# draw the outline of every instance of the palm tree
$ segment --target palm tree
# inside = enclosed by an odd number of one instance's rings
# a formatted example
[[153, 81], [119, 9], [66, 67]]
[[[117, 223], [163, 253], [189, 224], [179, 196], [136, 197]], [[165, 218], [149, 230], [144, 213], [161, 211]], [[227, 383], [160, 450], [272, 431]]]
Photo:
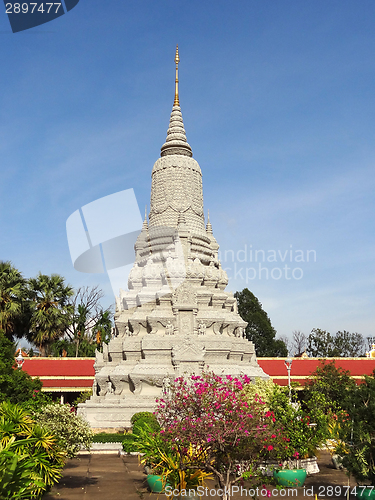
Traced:
[[31, 297], [34, 303], [30, 329], [29, 340], [39, 346], [41, 352], [45, 354], [49, 344], [63, 336], [65, 331], [71, 320], [71, 307], [69, 304], [69, 299], [74, 293], [73, 288], [65, 284], [65, 279], [56, 273], [50, 276], [39, 273], [37, 277], [29, 280], [30, 291]]
[[108, 343], [112, 336], [112, 328], [111, 313], [109, 310], [103, 311], [102, 309], [100, 317], [94, 326], [93, 330], [93, 334], [96, 336], [96, 340], [97, 348], [101, 349], [104, 343]]
[[29, 305], [30, 306], [27, 282], [20, 272], [9, 262], [0, 261], [0, 328], [11, 341], [15, 336], [20, 337], [28, 330], [27, 325], [30, 315]]
[[77, 323], [76, 328], [77, 333], [76, 344], [76, 357], [78, 357], [79, 346], [80, 340], [84, 338], [86, 327], [88, 312], [87, 308], [83, 305], [79, 304], [77, 310], [78, 308], [78, 316], [76, 319]]

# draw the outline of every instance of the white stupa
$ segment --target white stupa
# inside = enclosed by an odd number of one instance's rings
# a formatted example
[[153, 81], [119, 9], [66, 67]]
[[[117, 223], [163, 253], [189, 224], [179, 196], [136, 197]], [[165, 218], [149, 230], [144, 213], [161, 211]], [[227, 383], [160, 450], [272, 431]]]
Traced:
[[179, 102], [178, 83], [178, 71], [179, 55], [177, 46], [176, 55], [176, 80], [175, 97], [166, 141], [161, 148], [161, 156], [153, 166], [149, 220], [145, 217], [143, 227], [135, 245], [135, 261], [128, 280], [129, 291], [122, 291], [117, 299], [115, 321], [117, 336], [97, 355], [95, 365], [96, 375], [91, 399], [78, 408], [94, 428], [116, 428], [129, 426], [131, 416], [137, 411], [153, 411], [156, 398], [168, 391], [168, 386], [175, 377], [184, 373], [198, 372], [205, 368], [221, 373], [234, 375], [245, 374], [252, 378], [259, 377], [268, 378], [257, 362], [253, 343], [243, 337], [246, 324], [238, 314], [236, 300], [231, 292], [224, 291], [229, 280], [218, 259], [218, 247], [209, 219], [205, 225], [203, 207], [202, 174], [199, 164], [192, 157], [192, 150], [187, 141]]

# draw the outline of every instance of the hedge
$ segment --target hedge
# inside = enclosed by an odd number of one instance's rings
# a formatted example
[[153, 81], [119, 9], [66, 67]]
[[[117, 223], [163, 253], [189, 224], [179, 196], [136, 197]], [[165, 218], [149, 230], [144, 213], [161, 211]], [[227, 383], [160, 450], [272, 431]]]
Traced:
[[98, 433], [93, 436], [93, 442], [96, 443], [119, 443], [123, 442], [124, 438], [126, 435], [125, 434], [115, 433]]

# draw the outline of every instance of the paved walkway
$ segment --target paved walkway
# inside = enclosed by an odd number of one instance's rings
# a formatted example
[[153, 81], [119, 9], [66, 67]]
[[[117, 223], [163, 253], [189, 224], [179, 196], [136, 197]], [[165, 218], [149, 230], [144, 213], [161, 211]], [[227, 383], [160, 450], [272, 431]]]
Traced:
[[[79, 500], [83, 499], [94, 500], [98, 499], [105, 500], [119, 499], [136, 500], [142, 499], [159, 500], [166, 500], [165, 494], [150, 494], [147, 488], [146, 477], [138, 463], [137, 457], [131, 456], [125, 456], [92, 454], [69, 460], [64, 470], [62, 479], [45, 498], [49, 500]], [[287, 489], [278, 491], [271, 487], [273, 493], [272, 497], [289, 498], [298, 498], [298, 500], [315, 500], [315, 493], [319, 499], [334, 500], [345, 500], [345, 488], [348, 484], [348, 478], [343, 471], [335, 470], [331, 464], [330, 455], [326, 452], [322, 451], [318, 461], [320, 473], [307, 477], [304, 488]], [[234, 500], [243, 499], [250, 496], [244, 491], [236, 493], [230, 498]], [[212, 491], [201, 498], [218, 498]], [[351, 487], [355, 487], [355, 482], [352, 478], [350, 482]], [[215, 488], [214, 482], [210, 482], [208, 487]], [[350, 500], [355, 499], [354, 495], [350, 495]]]

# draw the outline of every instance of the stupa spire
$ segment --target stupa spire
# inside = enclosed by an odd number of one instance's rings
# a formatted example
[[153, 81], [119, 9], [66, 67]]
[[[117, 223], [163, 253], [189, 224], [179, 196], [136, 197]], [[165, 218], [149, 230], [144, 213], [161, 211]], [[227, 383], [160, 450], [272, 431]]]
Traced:
[[179, 106], [179, 95], [178, 82], [179, 84], [178, 75], [178, 64], [180, 60], [179, 58], [178, 45], [176, 47], [176, 53], [175, 57], [176, 69], [175, 88], [175, 93], [174, 106]]
[[148, 229], [147, 214], [147, 204], [145, 207], [145, 214], [143, 223], [142, 230], [146, 230]]
[[176, 69], [175, 84], [175, 94], [173, 107], [170, 119], [170, 123], [168, 128], [166, 141], [161, 148], [161, 156], [176, 155], [180, 155], [192, 157], [192, 150], [187, 141], [186, 134], [184, 127], [179, 101], [179, 90], [178, 67], [180, 61], [178, 48], [177, 44], [175, 58]]
[[209, 213], [209, 209], [208, 212], [207, 219], [206, 232], [209, 234], [213, 234], [212, 226], [210, 222]]

